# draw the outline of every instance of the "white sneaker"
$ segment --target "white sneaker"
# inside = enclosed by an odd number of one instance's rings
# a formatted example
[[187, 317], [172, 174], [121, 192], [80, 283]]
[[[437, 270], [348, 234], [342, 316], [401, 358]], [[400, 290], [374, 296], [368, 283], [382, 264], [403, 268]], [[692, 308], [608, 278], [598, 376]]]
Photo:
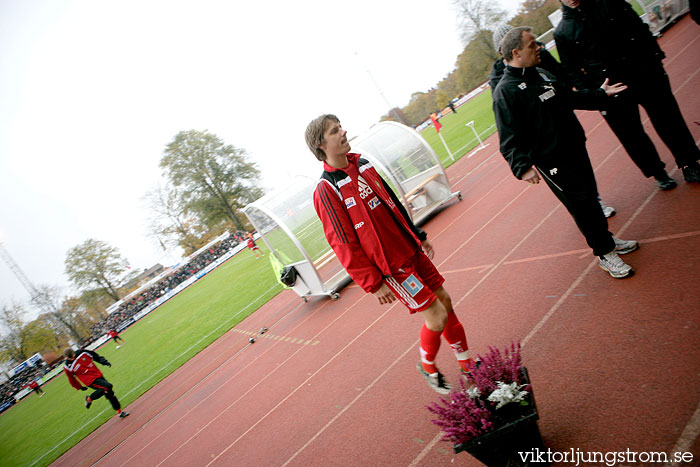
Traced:
[[630, 277], [635, 271], [621, 259], [615, 251], [613, 251], [605, 255], [599, 257], [599, 266], [610, 274], [614, 278], [623, 278]]
[[435, 373], [430, 374], [425, 371], [422, 367], [420, 361], [417, 366], [418, 371], [425, 377], [430, 387], [437, 392], [442, 395], [446, 395], [450, 394], [452, 388], [445, 380], [443, 375], [439, 371]]
[[606, 206], [604, 202], [603, 201], [599, 199], [599, 203], [603, 212], [603, 213], [606, 218], [609, 218], [615, 215], [616, 211], [614, 207], [610, 206]]
[[621, 255], [633, 252], [639, 248], [639, 242], [632, 240], [624, 240], [613, 237], [615, 243], [615, 247], [614, 252]]

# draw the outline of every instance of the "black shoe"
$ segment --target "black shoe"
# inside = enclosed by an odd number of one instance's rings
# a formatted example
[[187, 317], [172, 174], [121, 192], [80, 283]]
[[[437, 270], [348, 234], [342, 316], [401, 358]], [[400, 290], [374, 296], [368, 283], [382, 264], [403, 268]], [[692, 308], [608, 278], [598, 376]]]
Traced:
[[123, 411], [119, 414], [119, 418], [124, 418], [130, 415], [129, 414], [129, 413], [125, 411]]
[[85, 405], [86, 409], [89, 409], [91, 406], [92, 402], [89, 397], [90, 396], [86, 396], [85, 399]]
[[667, 191], [672, 189], [676, 187], [677, 185], [676, 181], [672, 178], [664, 171], [660, 174], [654, 176], [660, 189], [663, 191]]
[[700, 183], [700, 165], [697, 161], [693, 164], [691, 164], [683, 168], [682, 169], [683, 174], [685, 181], [689, 183], [693, 182]]

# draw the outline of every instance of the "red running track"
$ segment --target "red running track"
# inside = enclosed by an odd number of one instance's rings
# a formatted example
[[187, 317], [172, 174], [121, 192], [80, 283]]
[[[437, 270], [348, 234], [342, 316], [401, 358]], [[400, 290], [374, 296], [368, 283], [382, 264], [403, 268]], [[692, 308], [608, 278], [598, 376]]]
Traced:
[[[650, 128], [650, 134], [679, 184], [674, 191], [661, 192], [632, 163], [597, 112], [581, 112], [579, 116], [589, 136], [588, 146], [602, 197], [619, 211], [610, 221], [610, 230], [620, 237], [640, 240], [641, 250], [625, 257], [638, 273], [628, 280], [615, 280], [599, 269], [573, 222], [544, 184], [529, 186], [514, 179], [497, 149], [497, 137], [489, 138], [487, 148], [462, 159], [448, 170], [454, 189], [461, 190], [465, 200], [451, 204], [425, 226], [437, 250], [436, 259], [474, 352], [483, 354], [489, 345], [501, 347], [520, 339], [541, 414], [540, 426], [546, 445], [555, 451], [693, 451], [696, 466], [700, 457], [700, 215], [700, 185], [683, 183], [668, 151]], [[382, 306], [352, 283], [337, 301], [316, 299], [304, 304], [292, 291], [285, 291], [128, 407], [131, 417], [111, 420], [53, 463], [57, 466], [99, 465], [104, 466], [249, 466], [480, 465], [466, 453], [453, 455], [450, 444], [443, 442], [424, 405], [438, 399], [417, 372], [419, 316], [410, 316], [401, 305]], [[672, 85], [696, 140], [700, 139], [700, 27], [686, 16], [660, 39]], [[448, 346], [444, 345], [437, 362], [450, 381], [458, 379], [458, 366]], [[272, 329], [249, 346], [249, 335], [266, 325]]]

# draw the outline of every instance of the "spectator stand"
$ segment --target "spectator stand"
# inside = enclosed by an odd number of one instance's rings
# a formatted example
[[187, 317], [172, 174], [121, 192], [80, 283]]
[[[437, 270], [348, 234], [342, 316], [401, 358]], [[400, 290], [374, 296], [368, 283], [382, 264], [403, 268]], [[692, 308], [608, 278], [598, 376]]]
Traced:
[[105, 333], [111, 329], [121, 332], [152, 311], [207, 274], [245, 248], [245, 244], [240, 244], [234, 236], [226, 232], [184, 259], [179, 263], [159, 275], [107, 308], [109, 314], [106, 318], [92, 326], [92, 337], [81, 345], [92, 350], [98, 348], [111, 339]]
[[[128, 327], [241, 251], [246, 248], [245, 243], [241, 243], [232, 235], [225, 233], [186, 258], [176, 265], [151, 280], [108, 308], [108, 316], [104, 319], [92, 326], [90, 338], [80, 346], [92, 350], [99, 348], [111, 339], [106, 333], [110, 328], [121, 332]], [[11, 407], [17, 402], [33, 391], [24, 387], [30, 380], [36, 380], [41, 386], [62, 372], [62, 361], [50, 368], [46, 366], [41, 354], [36, 354], [26, 361], [18, 365], [7, 373], [8, 378], [0, 383], [0, 413]]]
[[45, 384], [52, 376], [40, 353], [36, 353], [28, 359], [13, 368], [7, 372], [8, 378], [0, 384], [0, 413], [1, 413], [13, 406], [18, 401], [30, 394], [34, 390], [23, 387], [31, 381], [35, 380], [41, 385]]

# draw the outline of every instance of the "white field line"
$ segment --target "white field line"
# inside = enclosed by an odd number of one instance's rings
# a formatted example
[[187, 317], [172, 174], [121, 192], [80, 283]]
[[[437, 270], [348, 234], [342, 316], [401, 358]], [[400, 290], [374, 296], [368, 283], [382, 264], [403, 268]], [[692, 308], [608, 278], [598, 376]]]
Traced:
[[[127, 396], [154, 378], [154, 377], [165, 369], [169, 367], [180, 358], [185, 355], [194, 348], [199, 345], [210, 336], [222, 328], [234, 318], [251, 306], [276, 287], [280, 286], [277, 284], [259, 296], [256, 300], [252, 302], [235, 314], [231, 316], [231, 318], [223, 323], [208, 334], [204, 336], [198, 341], [158, 370], [150, 377], [142, 382], [134, 388], [133, 388], [123, 396]], [[107, 411], [107, 409], [103, 409], [87, 422], [78, 428], [72, 433], [66, 437], [50, 450], [46, 452], [32, 463], [30, 467], [35, 465], [42, 459], [56, 450], [81, 431], [88, 427], [91, 422]]]

